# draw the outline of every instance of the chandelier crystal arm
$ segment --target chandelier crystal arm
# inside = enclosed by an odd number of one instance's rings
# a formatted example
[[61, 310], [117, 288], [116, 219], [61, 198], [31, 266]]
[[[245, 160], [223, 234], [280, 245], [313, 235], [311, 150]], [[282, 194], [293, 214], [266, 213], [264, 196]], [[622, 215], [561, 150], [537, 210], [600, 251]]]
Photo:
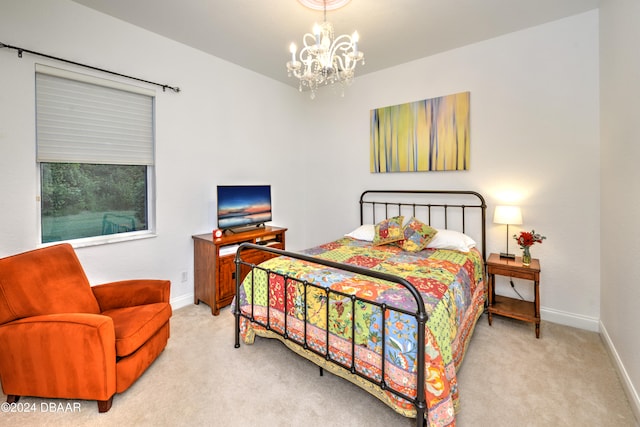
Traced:
[[[331, 58], [340, 63], [341, 67], [337, 69], [344, 69], [345, 64], [348, 69], [350, 61], [352, 63], [351, 68], [355, 68], [356, 62], [351, 60], [353, 59], [350, 54], [351, 53], [356, 51], [353, 48], [352, 36], [347, 35], [342, 35], [337, 38], [334, 41], [331, 52], [329, 53]], [[337, 53], [342, 50], [341, 54]], [[344, 60], [344, 65], [343, 62], [343, 58]]]

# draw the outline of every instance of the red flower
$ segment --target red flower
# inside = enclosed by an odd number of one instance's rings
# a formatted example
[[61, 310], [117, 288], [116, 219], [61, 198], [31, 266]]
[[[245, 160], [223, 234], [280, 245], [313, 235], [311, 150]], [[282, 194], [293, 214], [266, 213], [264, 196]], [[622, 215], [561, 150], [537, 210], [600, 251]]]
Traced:
[[546, 237], [532, 230], [531, 232], [521, 231], [519, 236], [515, 234], [513, 237], [520, 246], [523, 249], [531, 246], [535, 243], [541, 243]]

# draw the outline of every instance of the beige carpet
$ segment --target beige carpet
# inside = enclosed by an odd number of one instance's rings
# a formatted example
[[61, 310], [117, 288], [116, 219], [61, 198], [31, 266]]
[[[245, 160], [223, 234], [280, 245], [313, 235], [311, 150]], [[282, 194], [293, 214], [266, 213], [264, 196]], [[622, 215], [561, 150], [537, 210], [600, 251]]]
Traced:
[[[414, 421], [401, 416], [351, 383], [328, 373], [320, 378], [318, 368], [293, 353], [278, 341], [257, 338], [254, 345], [233, 349], [233, 317], [227, 307], [216, 317], [211, 316], [209, 308], [202, 303], [176, 310], [172, 319], [172, 335], [164, 352], [143, 376], [126, 392], [115, 396], [112, 409], [107, 414], [98, 414], [96, 402], [21, 398], [22, 409], [36, 412], [0, 413], [0, 424], [18, 426], [370, 426], [414, 426]], [[619, 380], [598, 334], [543, 322], [540, 339], [536, 340], [532, 325], [497, 317], [490, 328], [485, 315], [480, 319], [459, 375], [461, 408], [457, 421], [457, 426], [638, 426]]]

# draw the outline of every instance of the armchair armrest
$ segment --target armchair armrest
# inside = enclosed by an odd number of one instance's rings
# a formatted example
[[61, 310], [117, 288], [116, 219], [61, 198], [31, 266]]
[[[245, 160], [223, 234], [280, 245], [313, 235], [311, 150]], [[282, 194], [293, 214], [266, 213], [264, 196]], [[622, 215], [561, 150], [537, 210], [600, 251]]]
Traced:
[[81, 398], [101, 400], [108, 400], [116, 392], [116, 354], [114, 325], [112, 319], [104, 315], [85, 313], [66, 313], [35, 316], [13, 321], [0, 326], [0, 375], [5, 393], [15, 395], [55, 396], [62, 398]]
[[139, 279], [114, 282], [95, 286], [91, 288], [97, 300], [102, 312], [113, 309], [163, 302], [169, 303], [170, 293], [170, 281], [166, 280]]

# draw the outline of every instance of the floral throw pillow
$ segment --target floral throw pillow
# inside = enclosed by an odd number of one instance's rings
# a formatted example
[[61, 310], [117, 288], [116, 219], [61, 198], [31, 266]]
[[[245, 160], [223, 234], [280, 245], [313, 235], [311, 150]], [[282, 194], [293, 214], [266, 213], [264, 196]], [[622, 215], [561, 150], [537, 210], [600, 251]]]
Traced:
[[425, 249], [430, 241], [434, 238], [437, 233], [437, 230], [412, 217], [403, 229], [403, 235], [404, 239], [401, 246], [403, 250], [411, 252], [417, 252]]
[[382, 221], [375, 225], [375, 232], [373, 241], [373, 245], [382, 245], [399, 241], [404, 239], [403, 228], [403, 224], [404, 216], [397, 216], [395, 217], [389, 218]]

